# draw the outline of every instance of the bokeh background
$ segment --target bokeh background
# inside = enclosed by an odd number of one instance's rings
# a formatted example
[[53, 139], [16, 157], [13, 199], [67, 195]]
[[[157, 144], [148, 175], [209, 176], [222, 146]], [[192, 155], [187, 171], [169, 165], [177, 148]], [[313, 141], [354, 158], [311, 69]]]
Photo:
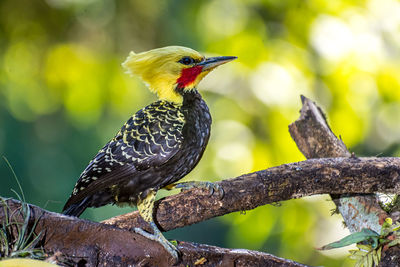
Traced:
[[[114, 135], [129, 116], [156, 99], [141, 82], [124, 74], [120, 64], [131, 50], [138, 52], [169, 45], [184, 45], [203, 52], [207, 55], [235, 55], [240, 59], [219, 68], [207, 77], [199, 87], [210, 108], [214, 119], [211, 140], [201, 163], [185, 180], [219, 180], [281, 164], [305, 159], [288, 134], [288, 125], [298, 117], [301, 93], [313, 99], [326, 111], [332, 130], [341, 137], [350, 150], [365, 156], [400, 156], [400, 2], [393, 0], [286, 0], [251, 0], [179, 1], [138, 0], [134, 1], [99, 0], [0, 0], [0, 154], [9, 160], [22, 185], [27, 201], [52, 211], [60, 211], [81, 171], [101, 147]], [[167, 233], [167, 237], [228, 247], [256, 249], [312, 265], [350, 266], [351, 261], [345, 259], [346, 252], [321, 253], [313, 249], [346, 235], [339, 216], [329, 216], [333, 207], [327, 195], [260, 207], [252, 211], [240, 212]], [[10, 190], [18, 188], [6, 163], [0, 160], [0, 196], [15, 196]], [[108, 206], [103, 208], [87, 210], [83, 217], [93, 220], [101, 220], [133, 209]]]

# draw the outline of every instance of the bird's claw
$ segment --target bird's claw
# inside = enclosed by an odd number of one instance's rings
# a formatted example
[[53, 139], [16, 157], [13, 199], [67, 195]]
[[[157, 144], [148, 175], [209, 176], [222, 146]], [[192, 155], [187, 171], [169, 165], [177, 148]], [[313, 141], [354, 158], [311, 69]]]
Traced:
[[221, 200], [222, 199], [224, 195], [224, 192], [222, 188], [219, 184], [209, 182], [205, 182], [205, 188], [210, 191], [209, 196], [213, 195], [216, 191], [219, 196]]
[[179, 258], [180, 252], [176, 246], [175, 246], [170, 242], [160, 233], [160, 234], [157, 232], [154, 234], [149, 233], [140, 228], [133, 228], [134, 232], [143, 236], [149, 239], [157, 242], [160, 244], [168, 251], [170, 255], [174, 258], [175, 262], [178, 262]]
[[222, 187], [218, 184], [210, 182], [198, 181], [193, 181], [191, 182], [186, 182], [180, 183], [175, 185], [175, 188], [179, 188], [183, 191], [185, 191], [194, 188], [203, 188], [209, 191], [209, 196], [213, 195], [217, 191], [220, 198], [221, 199], [222, 199], [224, 195], [224, 191]]

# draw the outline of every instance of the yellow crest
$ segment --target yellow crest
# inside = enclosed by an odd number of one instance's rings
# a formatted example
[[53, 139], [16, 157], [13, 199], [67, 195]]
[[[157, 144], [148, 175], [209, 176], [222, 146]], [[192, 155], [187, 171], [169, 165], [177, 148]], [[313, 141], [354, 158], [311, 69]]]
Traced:
[[[181, 75], [183, 69], [191, 67], [190, 65], [185, 65], [178, 61], [185, 57], [193, 58], [197, 63], [205, 59], [199, 52], [189, 48], [177, 46], [170, 46], [139, 53], [130, 52], [130, 53], [126, 61], [121, 64], [126, 70], [127, 73], [138, 76], [142, 79], [152, 92], [156, 93], [161, 100], [165, 100], [177, 103], [182, 103], [182, 96], [175, 90], [177, 83], [177, 81]], [[197, 83], [191, 84], [191, 88], [196, 87]]]

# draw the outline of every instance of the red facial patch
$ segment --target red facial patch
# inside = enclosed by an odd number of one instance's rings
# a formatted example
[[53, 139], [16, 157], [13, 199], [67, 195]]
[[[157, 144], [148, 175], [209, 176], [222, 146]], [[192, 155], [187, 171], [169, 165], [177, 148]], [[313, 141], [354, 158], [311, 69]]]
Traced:
[[184, 88], [194, 82], [199, 74], [202, 72], [202, 66], [193, 66], [195, 67], [187, 68], [183, 69], [180, 76], [177, 81], [178, 87], [183, 88]]

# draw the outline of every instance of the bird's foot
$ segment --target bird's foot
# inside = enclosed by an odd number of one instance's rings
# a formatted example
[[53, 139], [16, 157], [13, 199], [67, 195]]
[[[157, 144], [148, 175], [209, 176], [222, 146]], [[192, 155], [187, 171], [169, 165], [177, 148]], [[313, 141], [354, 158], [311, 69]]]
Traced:
[[210, 192], [210, 196], [214, 194], [215, 191], [219, 195], [220, 199], [222, 199], [224, 195], [224, 191], [222, 187], [218, 184], [210, 182], [200, 181], [191, 181], [189, 182], [185, 182], [174, 184], [174, 188], [179, 188], [183, 191], [185, 191], [194, 188], [202, 188], [207, 190]]
[[134, 228], [134, 232], [143, 236], [149, 239], [157, 242], [163, 246], [175, 260], [175, 262], [178, 262], [180, 252], [177, 247], [167, 240], [158, 229], [154, 223], [155, 222], [151, 222], [150, 224], [153, 228], [154, 234], [147, 232], [140, 228]]

